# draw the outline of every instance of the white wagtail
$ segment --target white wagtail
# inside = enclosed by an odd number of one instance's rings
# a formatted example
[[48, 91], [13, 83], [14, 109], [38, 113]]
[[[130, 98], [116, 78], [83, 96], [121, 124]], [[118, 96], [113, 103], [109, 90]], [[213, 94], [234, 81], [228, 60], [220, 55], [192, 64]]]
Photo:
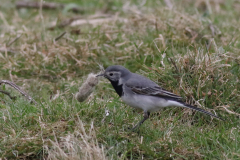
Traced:
[[134, 108], [142, 109], [144, 112], [144, 118], [132, 129], [134, 129], [141, 125], [144, 121], [148, 119], [151, 112], [157, 111], [164, 107], [168, 107], [172, 106], [183, 107], [193, 109], [217, 118], [223, 120], [217, 116], [211, 113], [199, 108], [190, 105], [183, 102], [181, 97], [170, 92], [162, 88], [154, 82], [147, 78], [138, 74], [133, 73], [128, 70], [122, 66], [118, 65], [114, 65], [108, 67], [103, 74], [97, 76], [103, 76], [109, 80], [117, 93], [125, 103]]

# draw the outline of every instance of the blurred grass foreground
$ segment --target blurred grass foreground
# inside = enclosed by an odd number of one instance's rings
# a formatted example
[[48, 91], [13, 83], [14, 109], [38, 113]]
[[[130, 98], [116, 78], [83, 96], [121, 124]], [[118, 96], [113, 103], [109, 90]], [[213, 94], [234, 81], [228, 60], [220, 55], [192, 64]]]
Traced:
[[[7, 80], [15, 83], [35, 100], [37, 104], [31, 103], [15, 89], [5, 84], [0, 84], [0, 159], [86, 159], [90, 160], [101, 159], [240, 159], [240, 127], [239, 123], [240, 109], [240, 71], [239, 67], [240, 63], [240, 2], [235, 0], [160, 0], [153, 1], [149, 0], [81, 0], [35, 1], [1, 0], [0, 11], [0, 80]], [[123, 65], [131, 71], [146, 76], [168, 90], [183, 97], [187, 103], [205, 109], [227, 120], [223, 122], [189, 109], [172, 107], [164, 109], [151, 115], [150, 119], [143, 124], [138, 132], [127, 131], [142, 118], [142, 113], [124, 105], [107, 80], [102, 79], [88, 99], [80, 104], [75, 98], [75, 94], [89, 73], [99, 73], [101, 64], [104, 68], [110, 65]], [[11, 99], [5, 92], [16, 98]]]

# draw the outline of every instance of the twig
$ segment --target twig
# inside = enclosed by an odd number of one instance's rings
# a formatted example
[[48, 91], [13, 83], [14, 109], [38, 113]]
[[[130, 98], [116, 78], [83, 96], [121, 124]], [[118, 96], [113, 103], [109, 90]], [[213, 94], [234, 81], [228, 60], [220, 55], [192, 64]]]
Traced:
[[30, 102], [34, 102], [36, 106], [37, 104], [37, 102], [30, 96], [18, 86], [14, 83], [10, 81], [6, 80], [1, 80], [0, 82], [0, 86], [2, 83], [7, 84], [14, 88], [15, 89], [28, 99]]
[[82, 19], [86, 20], [86, 19], [90, 20], [94, 19], [103, 18], [111, 17], [111, 15], [103, 14], [94, 14], [96, 15], [87, 16], [89, 17], [83, 16], [77, 16], [63, 20], [59, 23], [55, 25], [49, 27], [49, 28], [47, 29], [52, 30], [56, 28], [63, 28], [70, 25], [72, 22]]
[[114, 17], [107, 17], [109, 18], [105, 18], [91, 19], [80, 19], [72, 21], [70, 25], [72, 27], [83, 25], [89, 24], [92, 25], [97, 25], [101, 24], [108, 23], [112, 22], [117, 21], [125, 23], [129, 22], [128, 21], [128, 20], [124, 18], [117, 18], [117, 19]]
[[[40, 8], [41, 4], [40, 2], [36, 2], [22, 1], [17, 1], [16, 3], [16, 7], [17, 9], [24, 8], [36, 8], [36, 9]], [[58, 8], [62, 9], [66, 7], [66, 5], [58, 3], [48, 2], [44, 2], [42, 5], [42, 9], [58, 9]], [[73, 12], [80, 13], [78, 12], [83, 12], [84, 10], [78, 7], [72, 7], [70, 10]]]
[[0, 91], [0, 92], [7, 95], [7, 97], [8, 95], [10, 99], [16, 100], [16, 96], [11, 96], [9, 92], [1, 90]]
[[[19, 10], [19, 8], [38, 8], [36, 9], [40, 8], [40, 4], [41, 6], [40, 2], [36, 2], [22, 1], [18, 1], [16, 2], [16, 6]], [[51, 9], [64, 8], [64, 5], [62, 4], [47, 2], [46, 2], [42, 4], [43, 9]]]
[[59, 35], [59, 36], [54, 39], [55, 42], [62, 38], [66, 33], [67, 32], [63, 32], [63, 33]]
[[8, 43], [7, 46], [8, 47], [18, 40], [22, 35], [21, 33], [20, 35], [19, 35]]

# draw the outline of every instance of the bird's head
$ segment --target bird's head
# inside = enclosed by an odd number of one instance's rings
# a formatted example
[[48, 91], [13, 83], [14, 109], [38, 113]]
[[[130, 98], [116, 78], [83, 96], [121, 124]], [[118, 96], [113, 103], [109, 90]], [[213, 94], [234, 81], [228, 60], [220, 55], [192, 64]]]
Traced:
[[97, 75], [99, 76], [103, 76], [108, 79], [108, 80], [112, 82], [116, 82], [120, 80], [122, 78], [129, 75], [131, 72], [127, 69], [120, 65], [115, 65], [107, 67], [103, 74]]

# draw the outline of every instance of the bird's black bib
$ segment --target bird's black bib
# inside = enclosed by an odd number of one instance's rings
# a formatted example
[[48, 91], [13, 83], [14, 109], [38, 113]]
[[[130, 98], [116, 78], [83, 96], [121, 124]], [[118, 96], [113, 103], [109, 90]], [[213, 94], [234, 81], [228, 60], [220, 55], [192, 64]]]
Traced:
[[123, 91], [123, 85], [122, 84], [120, 85], [119, 86], [118, 81], [111, 81], [111, 83], [117, 93], [120, 97], [124, 94]]

